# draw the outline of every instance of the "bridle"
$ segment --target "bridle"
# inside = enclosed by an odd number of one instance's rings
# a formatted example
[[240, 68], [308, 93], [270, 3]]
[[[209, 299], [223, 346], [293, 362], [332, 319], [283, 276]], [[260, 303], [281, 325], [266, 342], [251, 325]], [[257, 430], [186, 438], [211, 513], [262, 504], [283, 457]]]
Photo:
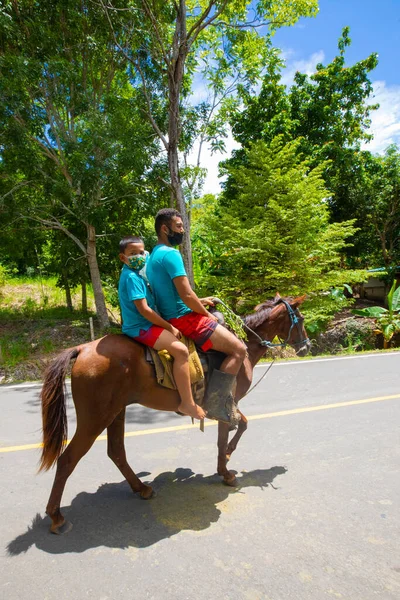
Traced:
[[[290, 337], [293, 329], [296, 325], [300, 337], [302, 334], [300, 320], [298, 314], [298, 309], [293, 310], [290, 304], [286, 300], [282, 299], [279, 301], [284, 304], [288, 312], [291, 323], [289, 331], [286, 340], [278, 344], [274, 344], [266, 340], [262, 341], [261, 345], [269, 347], [286, 346], [289, 342]], [[291, 342], [290, 344], [293, 346], [303, 345], [311, 341], [306, 337], [297, 342]]]
[[[254, 335], [259, 341], [260, 345], [267, 348], [284, 347], [288, 344], [293, 329], [296, 325], [300, 336], [302, 335], [300, 322], [297, 308], [294, 310], [287, 301], [281, 298], [277, 305], [281, 302], [285, 305], [291, 322], [290, 328], [286, 340], [282, 341], [279, 343], [273, 343], [268, 340], [264, 340], [254, 331], [242, 321], [242, 325]], [[273, 365], [276, 359], [274, 358], [264, 373], [260, 378], [244, 395], [241, 400], [257, 387], [267, 374]], [[237, 318], [239, 318], [224, 302], [217, 298], [213, 298], [214, 303], [216, 304], [220, 303], [233, 315]], [[300, 341], [291, 343], [292, 346], [299, 346], [310, 342], [309, 338], [307, 337]]]

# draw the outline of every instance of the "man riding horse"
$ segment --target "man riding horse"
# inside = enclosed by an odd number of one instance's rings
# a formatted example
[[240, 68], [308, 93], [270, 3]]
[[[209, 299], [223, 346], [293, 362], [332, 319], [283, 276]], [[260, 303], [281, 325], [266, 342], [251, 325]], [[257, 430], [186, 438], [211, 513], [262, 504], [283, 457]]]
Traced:
[[177, 210], [168, 208], [158, 211], [155, 220], [155, 228], [158, 238], [158, 242], [151, 254], [146, 266], [147, 277], [153, 292], [156, 304], [161, 316], [184, 335], [193, 340], [202, 350], [206, 351], [212, 348], [227, 355], [219, 369], [214, 369], [208, 384], [204, 405], [208, 417], [230, 423], [233, 407], [233, 391], [238, 373], [246, 356], [246, 347], [234, 334], [219, 324], [215, 316], [209, 313], [204, 305], [213, 305], [212, 298], [199, 299], [191, 287], [185, 269], [181, 254], [174, 246], [181, 245], [184, 234], [184, 228], [181, 216]]

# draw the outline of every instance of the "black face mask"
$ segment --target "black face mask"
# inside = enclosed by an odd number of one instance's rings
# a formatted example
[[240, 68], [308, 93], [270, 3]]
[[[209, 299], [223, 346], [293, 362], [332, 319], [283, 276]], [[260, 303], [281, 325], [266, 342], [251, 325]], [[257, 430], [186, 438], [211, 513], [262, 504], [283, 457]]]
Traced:
[[167, 235], [168, 240], [171, 245], [174, 246], [180, 245], [182, 243], [184, 234], [177, 232], [173, 232], [169, 227], [169, 230], [171, 233]]

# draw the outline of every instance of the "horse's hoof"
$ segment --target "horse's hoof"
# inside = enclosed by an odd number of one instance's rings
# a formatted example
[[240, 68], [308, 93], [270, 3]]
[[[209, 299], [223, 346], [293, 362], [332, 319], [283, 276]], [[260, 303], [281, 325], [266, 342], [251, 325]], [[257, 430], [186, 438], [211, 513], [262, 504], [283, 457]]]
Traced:
[[149, 486], [144, 486], [144, 490], [143, 488], [139, 493], [141, 499], [147, 500], [152, 498], [155, 497], [156, 494], [154, 490]]
[[238, 487], [239, 485], [238, 481], [236, 477], [233, 477], [233, 479], [225, 479], [224, 477], [223, 483], [228, 486], [233, 487]]
[[234, 473], [230, 472], [228, 472], [228, 474], [224, 476], [223, 477], [223, 483], [231, 487], [237, 487], [239, 484], [237, 479]]
[[60, 525], [52, 525], [50, 529], [51, 533], [58, 535], [62, 535], [66, 534], [71, 531], [73, 527], [72, 523], [68, 521], [64, 520], [64, 522]]

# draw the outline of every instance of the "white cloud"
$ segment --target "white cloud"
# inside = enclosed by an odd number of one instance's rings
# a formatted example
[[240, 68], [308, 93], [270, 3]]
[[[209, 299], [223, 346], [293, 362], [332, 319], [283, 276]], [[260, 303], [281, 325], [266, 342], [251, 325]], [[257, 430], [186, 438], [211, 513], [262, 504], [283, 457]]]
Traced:
[[[228, 136], [225, 140], [226, 153], [215, 152], [212, 156], [210, 147], [203, 146], [200, 166], [207, 169], [207, 176], [206, 176], [203, 188], [203, 193], [217, 194], [221, 192], [220, 182], [223, 180], [218, 177], [218, 166], [220, 161], [230, 157], [233, 150], [241, 146], [233, 138], [231, 131], [229, 129]], [[198, 145], [195, 146], [189, 156], [189, 163], [193, 164], [197, 161]]]
[[325, 53], [321, 50], [312, 54], [308, 59], [302, 60], [291, 60], [292, 52], [289, 48], [282, 53], [287, 65], [282, 77], [281, 82], [286, 85], [290, 86], [293, 82], [294, 76], [297, 71], [304, 73], [310, 76], [315, 72], [317, 64], [323, 62], [325, 58]]
[[377, 81], [373, 83], [374, 92], [373, 96], [370, 100], [371, 105], [377, 103], [380, 105], [379, 109], [371, 113], [371, 126], [370, 130], [374, 137], [370, 143], [363, 145], [363, 149], [369, 150], [374, 153], [382, 153], [390, 144], [395, 143], [400, 144], [400, 86], [387, 86], [385, 81]]

